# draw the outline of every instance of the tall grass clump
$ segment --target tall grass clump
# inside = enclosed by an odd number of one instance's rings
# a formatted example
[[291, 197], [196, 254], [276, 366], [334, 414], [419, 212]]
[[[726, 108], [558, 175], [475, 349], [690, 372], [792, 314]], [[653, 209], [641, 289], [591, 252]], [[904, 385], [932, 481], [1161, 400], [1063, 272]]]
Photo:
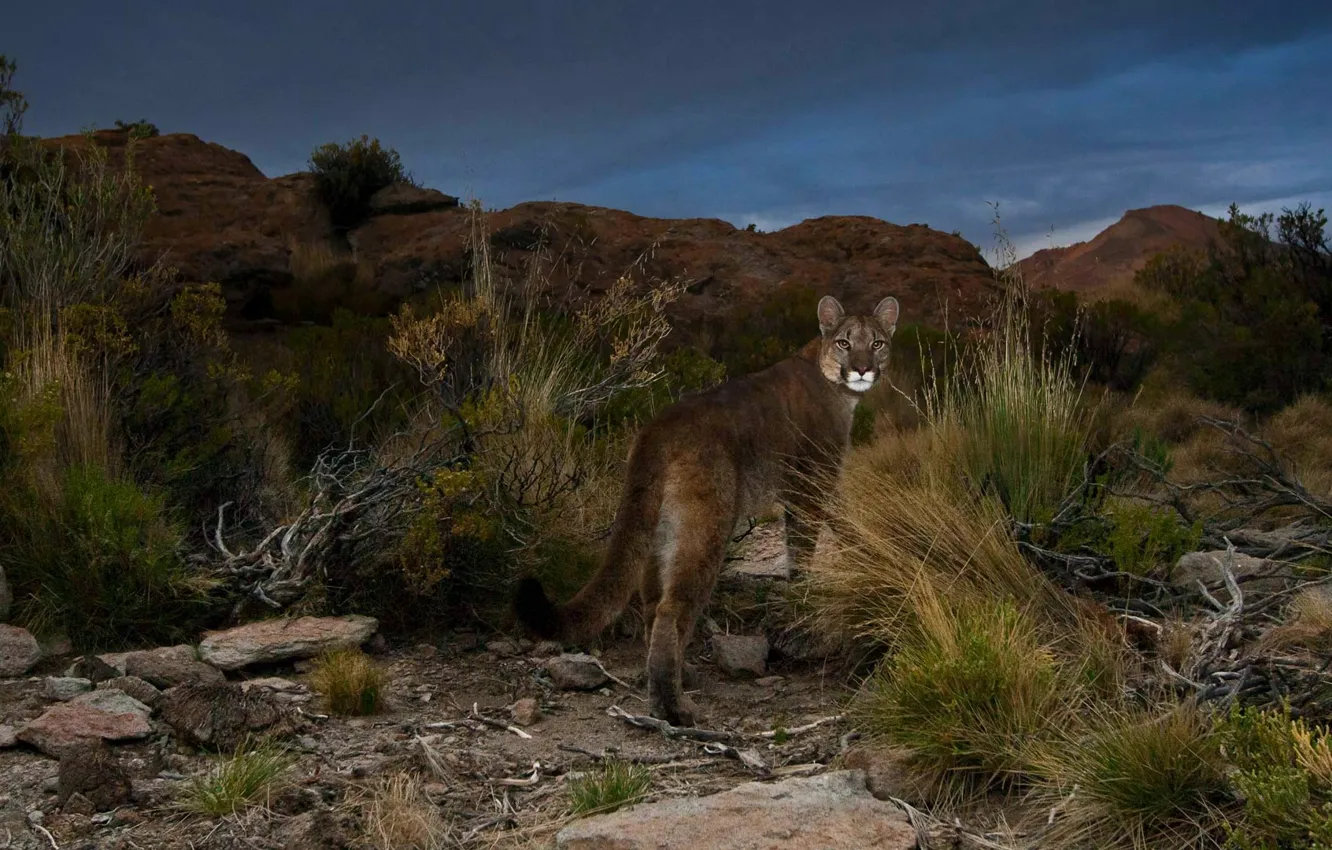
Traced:
[[908, 749], [910, 761], [931, 779], [971, 777], [984, 784], [1008, 782], [1031, 775], [1038, 750], [1067, 719], [1069, 708], [1064, 698], [1067, 683], [1056, 654], [1042, 641], [1030, 618], [1023, 618], [1009, 602], [985, 606], [952, 604], [923, 586], [918, 590], [920, 630], [876, 670], [857, 705], [858, 714], [869, 733]]
[[1162, 710], [1096, 709], [1086, 725], [1078, 725], [1052, 753], [1053, 760], [1043, 766], [1053, 799], [1064, 800], [1050, 836], [1055, 846], [1126, 847], [1136, 848], [1208, 846], [1208, 835], [1216, 836], [1229, 794], [1225, 761], [1210, 719], [1194, 705], [1182, 704]]
[[208, 583], [187, 576], [176, 521], [161, 494], [137, 482], [125, 462], [117, 365], [135, 347], [127, 324], [112, 304], [131, 280], [156, 280], [156, 268], [132, 273], [142, 229], [155, 208], [151, 191], [140, 183], [133, 168], [133, 144], [127, 147], [123, 164], [112, 168], [107, 153], [90, 139], [71, 150], [51, 148], [36, 140], [12, 137], [0, 155], [0, 360], [0, 563], [13, 585], [18, 620], [40, 631], [61, 631], [83, 647], [106, 647], [127, 642], [176, 638], [198, 610]]
[[332, 713], [340, 715], [361, 716], [376, 714], [382, 709], [384, 684], [382, 672], [367, 655], [358, 649], [329, 651], [318, 658], [311, 674], [311, 683], [315, 691], [324, 696]]
[[570, 782], [570, 807], [573, 815], [605, 814], [638, 802], [645, 797], [651, 785], [651, 777], [646, 768], [641, 765], [615, 761], [610, 761], [593, 771]]
[[922, 628], [922, 616], [934, 613], [920, 608], [922, 587], [976, 603], [1011, 604], [1023, 615], [1031, 615], [1048, 624], [1070, 624], [1076, 617], [1071, 599], [1024, 558], [1009, 533], [1007, 517], [994, 498], [972, 498], [953, 467], [959, 433], [925, 430], [883, 433], [872, 445], [852, 450], [831, 508], [836, 544], [815, 558], [806, 581], [817, 627], [831, 636], [863, 645], [891, 648]]
[[398, 774], [380, 782], [374, 789], [365, 813], [365, 832], [371, 846], [379, 850], [440, 850], [454, 844], [451, 828], [435, 804], [430, 801], [419, 779], [408, 774]]
[[1056, 348], [1033, 334], [1029, 292], [1016, 266], [1015, 250], [1000, 229], [998, 239], [1001, 264], [998, 274], [1000, 290], [984, 327], [959, 353], [953, 369], [923, 386], [921, 395], [925, 426], [935, 430], [955, 430], [960, 433], [959, 459], [962, 470], [974, 490], [994, 495], [1015, 520], [1025, 523], [1049, 521], [1081, 478], [1092, 421], [1074, 358], [1074, 347]]
[[270, 742], [246, 743], [231, 755], [218, 757], [209, 772], [193, 779], [187, 789], [183, 801], [185, 810], [216, 817], [229, 815], [269, 800], [288, 784], [286, 774], [296, 761], [293, 757]]

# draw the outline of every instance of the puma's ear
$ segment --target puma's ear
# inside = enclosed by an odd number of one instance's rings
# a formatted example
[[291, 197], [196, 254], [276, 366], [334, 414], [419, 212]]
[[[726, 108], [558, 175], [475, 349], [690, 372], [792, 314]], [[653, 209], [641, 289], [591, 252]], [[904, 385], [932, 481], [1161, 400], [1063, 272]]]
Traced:
[[874, 311], [874, 316], [880, 323], [884, 330], [892, 332], [897, 324], [899, 312], [899, 305], [896, 297], [888, 296], [879, 302]]
[[826, 295], [819, 301], [817, 311], [820, 331], [822, 335], [827, 335], [839, 326], [845, 315], [842, 305], [832, 296]]

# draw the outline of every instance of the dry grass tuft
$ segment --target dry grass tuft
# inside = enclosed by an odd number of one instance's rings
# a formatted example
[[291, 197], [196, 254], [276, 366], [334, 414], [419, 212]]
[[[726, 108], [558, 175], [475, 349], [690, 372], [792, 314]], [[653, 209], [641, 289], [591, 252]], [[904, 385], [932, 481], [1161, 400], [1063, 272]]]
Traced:
[[362, 716], [375, 714], [382, 710], [384, 684], [382, 672], [366, 654], [358, 649], [330, 651], [319, 658], [311, 675], [311, 683], [314, 689], [325, 697], [332, 713], [341, 715]]
[[365, 811], [365, 828], [367, 841], [378, 850], [437, 850], [456, 845], [451, 827], [434, 804], [428, 799], [418, 778], [406, 773], [384, 779], [374, 790]]
[[1070, 623], [1074, 619], [1072, 600], [1025, 560], [1008, 533], [1003, 511], [991, 501], [968, 498], [952, 465], [954, 432], [923, 428], [914, 432], [885, 434], [872, 445], [853, 451], [847, 462], [840, 489], [831, 508], [836, 544], [816, 557], [809, 570], [807, 585], [817, 628], [835, 638], [892, 646], [918, 627], [919, 618], [913, 607], [921, 584], [951, 597], [996, 602], [1007, 601], [1050, 622]]
[[1271, 417], [1261, 429], [1263, 438], [1269, 440], [1282, 457], [1288, 460], [1293, 474], [1315, 495], [1332, 495], [1332, 406], [1323, 396], [1307, 395]]
[[1288, 608], [1286, 621], [1265, 633], [1259, 644], [1260, 650], [1276, 650], [1288, 648], [1299, 648], [1321, 652], [1332, 652], [1332, 591], [1325, 587], [1308, 587], [1293, 598]]
[[336, 271], [340, 273], [341, 269], [349, 262], [349, 257], [343, 252], [338, 251], [326, 241], [306, 242], [291, 240], [289, 244], [289, 266], [292, 277], [298, 281], [311, 282], [323, 280]]

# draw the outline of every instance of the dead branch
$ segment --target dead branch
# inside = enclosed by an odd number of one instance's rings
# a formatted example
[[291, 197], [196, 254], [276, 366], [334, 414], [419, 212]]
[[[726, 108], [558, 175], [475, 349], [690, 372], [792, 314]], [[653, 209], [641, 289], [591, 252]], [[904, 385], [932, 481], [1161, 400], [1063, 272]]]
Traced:
[[608, 715], [622, 720], [631, 725], [660, 732], [668, 738], [681, 738], [705, 742], [723, 742], [733, 740], [737, 737], [733, 733], [685, 727], [678, 727], [659, 719], [648, 716], [632, 715], [615, 704], [605, 709]]

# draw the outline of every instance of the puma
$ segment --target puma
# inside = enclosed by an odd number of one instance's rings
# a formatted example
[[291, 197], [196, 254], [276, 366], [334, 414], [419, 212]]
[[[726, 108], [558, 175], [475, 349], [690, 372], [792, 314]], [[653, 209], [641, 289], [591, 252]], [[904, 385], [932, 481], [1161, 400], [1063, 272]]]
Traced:
[[639, 432], [629, 457], [626, 484], [612, 529], [607, 555], [598, 573], [567, 604], [553, 605], [537, 578], [522, 580], [513, 599], [519, 620], [539, 636], [578, 645], [595, 637], [623, 611], [637, 590], [647, 619], [649, 712], [655, 717], [680, 726], [693, 724], [696, 710], [682, 689], [683, 654], [722, 567], [727, 545], [739, 520], [759, 514], [776, 501], [785, 507], [788, 555], [801, 567], [813, 552], [824, 499], [835, 482], [850, 440], [854, 410], [862, 395], [883, 376], [900, 307], [894, 297], [883, 298], [870, 316], [847, 316], [837, 299], [825, 295], [816, 307], [820, 336], [791, 357], [771, 367], [684, 398], [668, 408]]

